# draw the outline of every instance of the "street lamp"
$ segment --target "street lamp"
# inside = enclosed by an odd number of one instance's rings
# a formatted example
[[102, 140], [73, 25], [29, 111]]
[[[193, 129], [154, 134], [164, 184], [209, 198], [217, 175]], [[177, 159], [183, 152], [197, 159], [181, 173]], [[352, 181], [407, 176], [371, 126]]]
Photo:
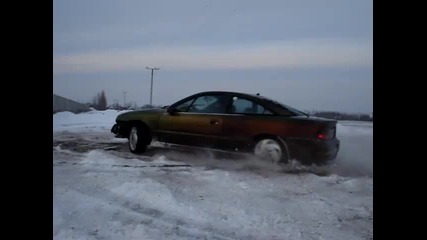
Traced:
[[154, 70], [159, 70], [159, 68], [157, 67], [152, 68], [148, 67], [146, 67], [146, 69], [151, 70], [151, 81], [150, 96], [150, 105], [152, 108], [152, 100], [153, 84], [153, 76]]

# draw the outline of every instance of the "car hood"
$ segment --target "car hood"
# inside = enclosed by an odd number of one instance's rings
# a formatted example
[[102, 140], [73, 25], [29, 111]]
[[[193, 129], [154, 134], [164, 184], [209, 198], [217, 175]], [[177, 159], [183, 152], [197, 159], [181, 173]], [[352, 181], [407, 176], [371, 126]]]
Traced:
[[166, 109], [156, 108], [151, 108], [149, 109], [135, 110], [122, 113], [117, 116], [117, 120], [129, 120], [132, 116], [136, 116], [149, 115], [164, 112], [166, 111]]
[[164, 110], [166, 109], [156, 108], [151, 108], [147, 109], [135, 110], [124, 113], [122, 114], [131, 113], [148, 113], [159, 112], [163, 110]]

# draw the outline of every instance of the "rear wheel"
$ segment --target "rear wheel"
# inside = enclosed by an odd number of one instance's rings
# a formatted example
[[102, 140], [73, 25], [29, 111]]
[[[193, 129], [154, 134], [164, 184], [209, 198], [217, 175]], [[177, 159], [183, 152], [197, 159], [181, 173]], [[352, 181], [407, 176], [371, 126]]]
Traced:
[[147, 134], [149, 133], [145, 133], [144, 129], [140, 126], [132, 126], [131, 130], [130, 131], [128, 145], [129, 143], [129, 148], [132, 153], [141, 153], [146, 151], [147, 145], [144, 140], [146, 136], [143, 134]]
[[254, 154], [258, 159], [270, 162], [277, 164], [281, 163], [289, 161], [288, 160], [288, 154], [285, 147], [283, 146], [285, 145], [280, 142], [280, 140], [272, 138], [266, 138], [259, 140], [255, 145], [254, 150]]

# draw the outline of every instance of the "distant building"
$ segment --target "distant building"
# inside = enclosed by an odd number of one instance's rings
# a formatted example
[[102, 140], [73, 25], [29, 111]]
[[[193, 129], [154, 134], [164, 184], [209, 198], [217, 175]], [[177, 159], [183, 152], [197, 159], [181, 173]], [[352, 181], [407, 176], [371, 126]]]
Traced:
[[88, 105], [77, 102], [57, 95], [53, 94], [53, 113], [64, 111], [70, 111], [68, 112], [78, 113], [88, 111], [90, 110]]

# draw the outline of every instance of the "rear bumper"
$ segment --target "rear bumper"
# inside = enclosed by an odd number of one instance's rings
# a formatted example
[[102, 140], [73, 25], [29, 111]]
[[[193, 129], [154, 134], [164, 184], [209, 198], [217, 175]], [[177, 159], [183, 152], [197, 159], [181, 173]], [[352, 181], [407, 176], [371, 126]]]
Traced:
[[305, 164], [325, 164], [332, 160], [336, 159], [340, 146], [340, 141], [335, 138], [330, 140], [289, 140], [287, 141], [291, 156], [291, 158], [296, 159], [301, 162]]

